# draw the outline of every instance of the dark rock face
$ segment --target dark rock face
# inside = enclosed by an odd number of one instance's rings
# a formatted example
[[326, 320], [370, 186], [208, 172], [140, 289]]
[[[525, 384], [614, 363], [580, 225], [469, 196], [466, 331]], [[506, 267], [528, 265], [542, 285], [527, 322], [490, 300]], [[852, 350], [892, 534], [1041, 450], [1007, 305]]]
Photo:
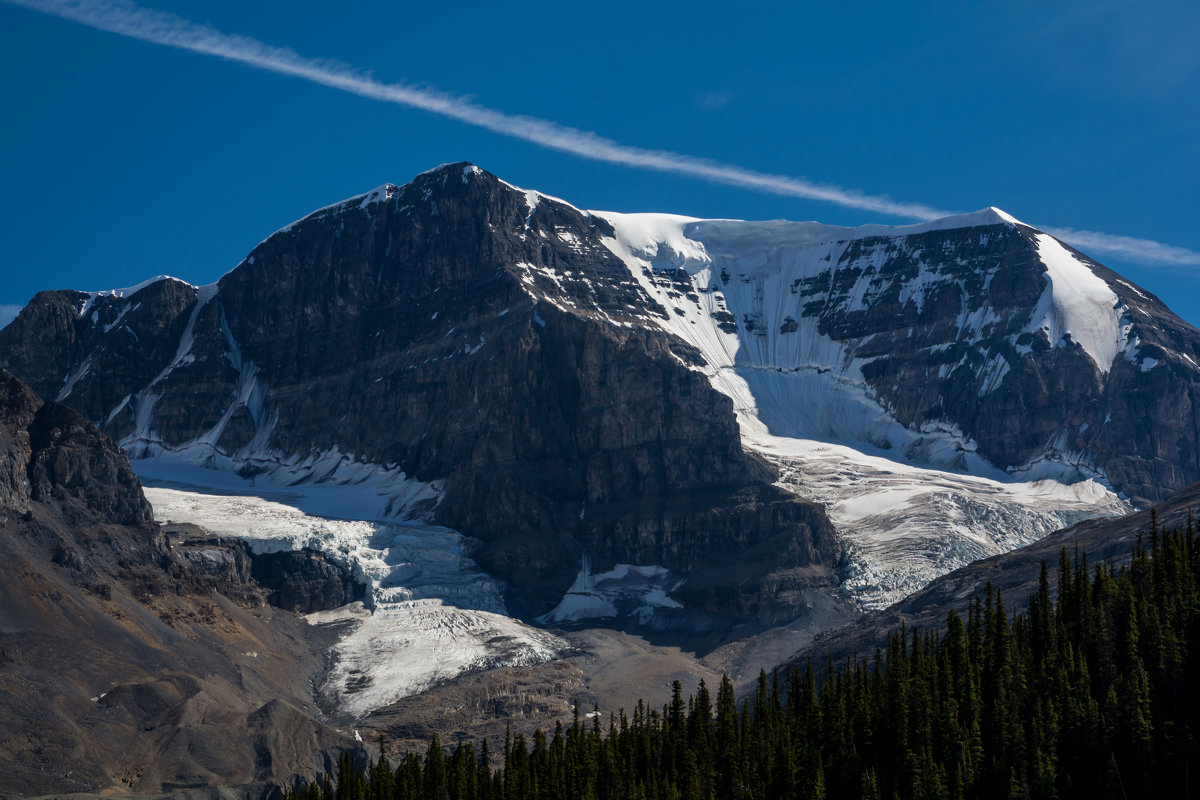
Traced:
[[[656, 563], [697, 580], [696, 601], [712, 611], [774, 620], [797, 612], [771, 591], [804, 567], [807, 583], [833, 583], [840, 552], [823, 511], [771, 486], [772, 472], [742, 451], [730, 401], [685, 366], [697, 354], [665, 333], [619, 324], [644, 315], [646, 301], [625, 266], [600, 242], [606, 224], [549, 199], [531, 209], [525, 195], [483, 172], [462, 163], [424, 174], [406, 187], [384, 187], [365, 198], [323, 210], [270, 237], [218, 285], [199, 290], [162, 280], [124, 299], [97, 298], [81, 316], [72, 311], [88, 301], [81, 293], [40, 294], [28, 316], [0, 332], [0, 358], [89, 414], [136, 456], [148, 447], [182, 445], [203, 438], [218, 451], [247, 461], [336, 449], [367, 461], [398, 466], [418, 480], [440, 482], [443, 493], [435, 518], [482, 541], [477, 561], [509, 584], [513, 611], [532, 614], [549, 610], [573, 580], [585, 550], [599, 569], [617, 563]], [[148, 325], [173, 345], [140, 352]], [[44, 316], [56, 324], [39, 337], [30, 329]]]
[[0, 370], [0, 416], [5, 422], [0, 483], [3, 493], [0, 500], [10, 507], [23, 507], [31, 502], [51, 505], [70, 522], [103, 523], [147, 526], [152, 520], [152, 512], [126, 456], [112, 441], [74, 410], [56, 403], [46, 403], [6, 370]]
[[31, 490], [27, 468], [32, 454], [29, 431], [41, 402], [35, 393], [5, 370], [0, 372], [0, 413], [9, 423], [0, 439], [0, 503], [14, 511], [26, 507], [30, 500]]
[[[196, 289], [183, 282], [168, 279], [152, 282], [127, 298], [72, 291], [41, 292], [30, 302], [28, 314], [10, 324], [5, 332], [5, 364], [41, 397], [62, 399], [71, 394], [71, 406], [90, 419], [100, 421], [129, 394], [149, 384], [174, 356], [196, 298]], [[122, 435], [120, 424], [107, 431], [117, 439]], [[61, 354], [60, 360], [44, 360], [47, 353]], [[78, 373], [77, 383], [71, 383], [71, 376]]]
[[354, 581], [345, 569], [328, 561], [320, 551], [307, 551], [258, 554], [251, 557], [251, 574], [254, 580], [268, 591], [267, 599], [270, 604], [291, 611], [306, 613], [334, 609], [352, 602], [367, 600], [367, 587]]
[[207, 582], [226, 595], [247, 603], [266, 603], [285, 610], [304, 614], [335, 609], [350, 603], [368, 600], [368, 586], [356, 581], [349, 569], [326, 559], [324, 553], [312, 550], [268, 553], [254, 553], [246, 541], [211, 537], [204, 529], [182, 530], [177, 526], [167, 529], [175, 556], [186, 562], [188, 571], [201, 583]]
[[152, 511], [141, 492], [140, 485], [125, 455], [109, 438], [98, 431], [77, 412], [56, 403], [46, 403], [39, 409], [29, 433], [32, 455], [28, 471], [31, 485], [31, 497], [35, 502], [52, 503], [77, 510], [74, 516], [101, 515], [106, 521], [123, 525], [145, 524], [152, 520]]

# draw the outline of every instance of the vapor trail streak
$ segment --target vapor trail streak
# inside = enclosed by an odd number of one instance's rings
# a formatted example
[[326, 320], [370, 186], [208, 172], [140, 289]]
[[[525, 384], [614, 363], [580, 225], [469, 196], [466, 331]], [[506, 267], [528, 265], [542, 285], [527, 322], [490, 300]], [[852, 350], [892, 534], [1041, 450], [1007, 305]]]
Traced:
[[[465, 98], [402, 83], [384, 84], [345, 64], [303, 57], [289, 49], [272, 46], [246, 36], [227, 34], [167, 12], [143, 8], [127, 0], [0, 0], [4, 2], [139, 40], [218, 57], [281, 74], [293, 76], [370, 99], [417, 108], [510, 137], [593, 160], [697, 178], [715, 183], [785, 196], [814, 200], [856, 209], [921, 220], [935, 219], [953, 213], [917, 203], [906, 203], [837, 186], [815, 183], [802, 178], [773, 174], [671, 152], [624, 145], [593, 133], [534, 117], [510, 114], [486, 107]], [[1153, 241], [1093, 232], [1058, 229], [1069, 240], [1083, 247], [1146, 263], [1173, 265], [1200, 265], [1200, 253]]]

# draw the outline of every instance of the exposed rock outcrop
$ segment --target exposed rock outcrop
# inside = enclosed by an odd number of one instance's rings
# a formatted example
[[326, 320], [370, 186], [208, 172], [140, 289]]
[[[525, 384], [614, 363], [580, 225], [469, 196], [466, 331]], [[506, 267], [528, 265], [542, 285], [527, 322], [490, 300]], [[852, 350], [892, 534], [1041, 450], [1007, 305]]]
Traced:
[[[1029, 330], [1054, 280], [1065, 280], [1048, 269], [1045, 236], [1026, 225], [999, 221], [995, 224], [903, 236], [858, 238], [840, 258], [833, 287], [797, 286], [812, 304], [821, 304], [820, 329], [837, 341], [854, 342], [854, 356], [868, 361], [861, 371], [878, 398], [898, 421], [915, 430], [928, 423], [952, 423], [978, 445], [978, 453], [1000, 468], [1021, 469], [1042, 459], [1072, 460], [1095, 469], [1140, 506], [1156, 502], [1200, 476], [1200, 332], [1170, 312], [1160, 300], [1077, 251], [1058, 244], [1058, 249], [1085, 265], [1111, 292], [1110, 320], [1090, 343], [1078, 330], [1058, 341], [1052, 318], [1039, 330]], [[856, 263], [873, 264], [870, 301], [858, 309], [834, 300], [856, 284]], [[1052, 290], [1064, 295], [1082, 290], [1058, 287]], [[930, 276], [929, 263], [941, 264]]]
[[251, 575], [258, 584], [268, 591], [267, 599], [270, 604], [293, 612], [308, 613], [338, 608], [350, 603], [367, 599], [367, 587], [355, 581], [345, 567], [331, 562], [320, 551], [307, 550], [295, 552], [267, 553], [252, 556]]

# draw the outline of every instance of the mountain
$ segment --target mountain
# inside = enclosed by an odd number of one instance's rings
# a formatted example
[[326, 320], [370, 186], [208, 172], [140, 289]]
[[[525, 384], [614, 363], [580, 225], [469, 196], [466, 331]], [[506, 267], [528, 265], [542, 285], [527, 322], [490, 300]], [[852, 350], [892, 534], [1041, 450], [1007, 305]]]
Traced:
[[[507, 582], [511, 610], [532, 616], [554, 609], [587, 560], [601, 572], [621, 564], [658, 566], [687, 582], [674, 596], [695, 614], [688, 625], [726, 625], [727, 617], [773, 620], [795, 614], [787, 599], [811, 585], [834, 585], [840, 552], [822, 509], [774, 486], [770, 468], [742, 450], [730, 402], [684, 363], [696, 354], [666, 332], [638, 325], [644, 300], [624, 264], [600, 243], [586, 216], [553, 201], [531, 209], [528, 196], [473, 168], [456, 164], [318, 212], [272, 236], [215, 285], [198, 289], [168, 278], [117, 294], [41, 293], [3, 333], [4, 360], [19, 375], [95, 420], [135, 458], [179, 451], [250, 474], [319, 459], [325, 464], [366, 462], [401, 471], [416, 488], [390, 509], [364, 509], [364, 514], [422, 515], [483, 541], [474, 559]], [[539, 234], [557, 227], [579, 229], [588, 247]], [[558, 272], [588, 275], [564, 286]]]
[[842, 228], [809, 223], [702, 220], [667, 215], [585, 212], [460, 162], [319, 210], [269, 237], [217, 283], [199, 288], [164, 277], [124, 291], [40, 293], [0, 335], [0, 361], [43, 393], [75, 408], [121, 443], [146, 481], [202, 483], [235, 472], [244, 491], [324, 484], [374, 487], [355, 518], [432, 523], [468, 536], [466, 555], [500, 583], [506, 613], [553, 624], [619, 619], [640, 630], [727, 631], [747, 621], [758, 628], [802, 618], [831, 596], [872, 609], [902, 597], [947, 570], [1030, 542], [1080, 518], [1123, 513], [1200, 478], [1196, 400], [1200, 379], [1200, 334], [1150, 295], [1068, 246], [994, 208], [915, 226]]
[[[308, 690], [308, 681], [320, 672], [329, 635], [267, 605], [268, 589], [254, 580], [255, 561], [240, 542], [171, 537], [156, 523], [125, 453], [71, 408], [42, 400], [9, 373], [0, 371], [0, 686], [0, 759], [6, 764], [0, 790], [28, 796], [73, 793], [197, 794], [208, 797], [212, 786], [234, 787], [232, 796], [326, 768], [339, 751], [357, 746], [349, 736], [328, 726]], [[293, 570], [301, 587], [306, 569]]]

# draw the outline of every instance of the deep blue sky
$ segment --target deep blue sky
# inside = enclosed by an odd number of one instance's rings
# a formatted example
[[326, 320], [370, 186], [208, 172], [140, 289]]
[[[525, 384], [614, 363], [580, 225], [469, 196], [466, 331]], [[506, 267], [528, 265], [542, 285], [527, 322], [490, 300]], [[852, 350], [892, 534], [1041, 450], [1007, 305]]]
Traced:
[[[541, 117], [618, 140], [963, 212], [995, 204], [1027, 222], [1145, 238], [1200, 252], [1200, 9], [1195, 0], [984, 4], [925, 3], [662, 5], [641, 2], [510, 4], [198, 0], [150, 5], [213, 27], [368, 70], [377, 80], [424, 84], [502, 111]], [[0, 268], [0, 304], [21, 304], [40, 288], [102, 289], [129, 285], [161, 272], [206, 284], [233, 266], [266, 235], [310, 210], [449, 161], [470, 160], [518, 185], [541, 190], [585, 208], [664, 211], [711, 217], [815, 219], [839, 225], [910, 220], [588, 161], [435, 116], [213, 58], [134, 40], [0, 2]], [[1156, 293], [1192, 324], [1200, 323], [1200, 267], [1150, 265], [1098, 254], [1099, 259]]]

